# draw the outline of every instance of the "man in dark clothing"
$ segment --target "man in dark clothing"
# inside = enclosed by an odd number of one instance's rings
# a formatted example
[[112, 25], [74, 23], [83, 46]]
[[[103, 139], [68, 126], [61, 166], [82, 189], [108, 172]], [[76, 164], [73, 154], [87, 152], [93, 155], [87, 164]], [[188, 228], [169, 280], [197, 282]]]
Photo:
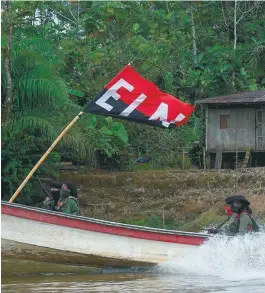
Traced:
[[252, 211], [249, 206], [250, 202], [243, 196], [239, 195], [237, 196], [233, 196], [229, 197], [225, 200], [226, 204], [225, 208], [226, 214], [231, 217], [221, 226], [217, 229], [210, 229], [209, 232], [214, 234], [219, 233], [228, 234], [226, 235], [234, 236], [238, 234], [244, 234], [253, 231], [258, 232], [259, 228], [255, 220], [251, 217]]
[[238, 227], [236, 233], [243, 234], [253, 231], [253, 223], [249, 213], [247, 213], [247, 208], [249, 204], [249, 202], [248, 201], [240, 200], [236, 199], [235, 201], [234, 199], [231, 205], [231, 210], [237, 215]]
[[[61, 187], [59, 191], [59, 198], [57, 206], [57, 210], [69, 214], [80, 215], [80, 210], [79, 203], [77, 197], [78, 197], [76, 187], [75, 185], [69, 182], [68, 182], [61, 184]], [[53, 191], [58, 191], [58, 189], [54, 188]], [[59, 186], [58, 183], [57, 186]]]

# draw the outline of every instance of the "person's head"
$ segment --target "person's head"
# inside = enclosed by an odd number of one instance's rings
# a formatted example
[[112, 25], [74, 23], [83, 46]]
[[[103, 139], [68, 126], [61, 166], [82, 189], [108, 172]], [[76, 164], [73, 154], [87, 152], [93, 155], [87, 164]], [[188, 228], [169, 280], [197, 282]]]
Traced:
[[66, 189], [69, 193], [70, 191], [70, 195], [76, 198], [78, 197], [76, 186], [76, 185], [70, 182], [66, 182], [62, 185], [66, 185], [67, 189]]
[[231, 209], [233, 212], [240, 213], [244, 211], [251, 215], [252, 213], [252, 209], [250, 208], [248, 203], [244, 201], [235, 200], [232, 204], [231, 207]]
[[64, 190], [68, 191], [69, 193], [70, 191], [70, 190], [68, 186], [68, 183], [63, 183], [61, 188]]
[[243, 207], [242, 202], [238, 200], [234, 200], [231, 205], [231, 211], [236, 213], [240, 213], [243, 209]]
[[71, 195], [69, 185], [66, 181], [66, 183], [63, 183], [60, 190], [60, 199], [61, 201], [66, 199], [67, 198]]
[[245, 211], [249, 213], [250, 215], [252, 212], [253, 211], [249, 208], [250, 202], [242, 195], [233, 195], [235, 196], [231, 196], [225, 199], [226, 207], [225, 205], [225, 210], [226, 214], [236, 213], [240, 213], [243, 211]]

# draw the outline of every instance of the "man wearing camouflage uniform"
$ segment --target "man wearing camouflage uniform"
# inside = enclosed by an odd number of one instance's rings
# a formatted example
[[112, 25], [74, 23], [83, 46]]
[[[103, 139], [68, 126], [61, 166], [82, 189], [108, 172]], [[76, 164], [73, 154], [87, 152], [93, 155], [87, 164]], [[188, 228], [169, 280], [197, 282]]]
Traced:
[[57, 210], [67, 214], [80, 215], [80, 210], [79, 203], [77, 198], [77, 194], [75, 186], [72, 184], [67, 182], [67, 183], [62, 184], [60, 191], [60, 198], [58, 202], [57, 209]]

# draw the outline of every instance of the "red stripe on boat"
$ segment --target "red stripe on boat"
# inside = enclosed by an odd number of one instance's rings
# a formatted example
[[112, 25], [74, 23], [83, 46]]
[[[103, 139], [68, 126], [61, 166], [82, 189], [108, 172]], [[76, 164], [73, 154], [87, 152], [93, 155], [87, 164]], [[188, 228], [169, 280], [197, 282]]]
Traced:
[[24, 209], [20, 207], [7, 206], [2, 203], [1, 210], [2, 208], [2, 214], [10, 215], [16, 217], [28, 219], [51, 224], [79, 229], [122, 236], [151, 240], [165, 242], [193, 245], [198, 246], [202, 244], [207, 238], [189, 235], [168, 234], [150, 231], [146, 231], [134, 229], [127, 227], [120, 227], [108, 225], [101, 223], [95, 223], [80, 219], [73, 219], [52, 214], [46, 214], [41, 212]]

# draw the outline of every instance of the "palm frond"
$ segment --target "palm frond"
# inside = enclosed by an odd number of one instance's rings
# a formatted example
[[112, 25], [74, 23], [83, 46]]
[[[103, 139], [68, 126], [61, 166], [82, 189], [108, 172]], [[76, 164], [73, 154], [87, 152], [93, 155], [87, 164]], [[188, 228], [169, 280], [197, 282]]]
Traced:
[[49, 142], [55, 140], [59, 133], [60, 132], [61, 124], [48, 110], [42, 109], [34, 109], [34, 110], [22, 112], [14, 117], [10, 125], [10, 131], [21, 131], [21, 132], [26, 130], [33, 134], [42, 134], [46, 137]]
[[29, 51], [34, 52], [40, 56], [47, 62], [51, 65], [58, 64], [56, 65], [61, 64], [63, 59], [63, 55], [60, 51], [55, 49], [51, 44], [44, 39], [40, 37], [32, 37], [30, 38], [26, 38], [22, 39], [18, 42], [14, 43], [13, 48], [13, 54], [16, 56], [20, 54], [24, 51]]
[[67, 88], [65, 84], [61, 78], [47, 65], [40, 65], [31, 70], [26, 71], [16, 82], [16, 86], [19, 96], [21, 100], [21, 104], [32, 107], [39, 106], [46, 104], [62, 106], [67, 100], [68, 93]]
[[19, 54], [12, 55], [11, 62], [11, 70], [14, 77], [26, 71], [26, 70], [34, 68], [35, 65], [39, 63], [43, 63], [43, 60], [41, 56], [37, 52], [28, 50], [26, 51], [19, 52]]
[[88, 161], [93, 161], [95, 145], [95, 141], [94, 132], [92, 131], [84, 131], [80, 124], [76, 124], [65, 136], [62, 140], [61, 142], [61, 146], [71, 151], [73, 155], [77, 156], [81, 159]]
[[[12, 121], [9, 131], [27, 131], [35, 135], [42, 135], [47, 138], [47, 143], [52, 143], [58, 136], [72, 119], [74, 116], [69, 118], [59, 113], [56, 116], [55, 113], [48, 110], [40, 109], [36, 109], [31, 111], [26, 111], [16, 116]], [[84, 159], [87, 161], [92, 161], [94, 154], [94, 135], [93, 131], [88, 132], [84, 132], [84, 131], [81, 125], [75, 125], [64, 137], [60, 142], [57, 147], [59, 150], [63, 151], [67, 150], [77, 157]]]
[[[67, 87], [54, 68], [52, 62], [55, 56], [54, 49], [51, 50], [44, 40], [35, 38], [28, 40], [23, 39], [20, 43], [14, 44], [12, 53], [11, 68], [13, 79], [15, 100], [13, 117], [9, 127], [9, 131], [22, 132], [38, 137], [42, 137], [48, 144], [52, 143], [65, 127], [75, 116], [82, 108], [75, 104], [69, 99]], [[93, 131], [84, 131], [83, 125], [77, 123], [65, 136], [56, 148], [63, 152], [68, 151], [75, 157], [84, 159], [87, 161], [92, 161], [94, 156], [94, 142]], [[53, 57], [48, 55], [53, 53]]]

